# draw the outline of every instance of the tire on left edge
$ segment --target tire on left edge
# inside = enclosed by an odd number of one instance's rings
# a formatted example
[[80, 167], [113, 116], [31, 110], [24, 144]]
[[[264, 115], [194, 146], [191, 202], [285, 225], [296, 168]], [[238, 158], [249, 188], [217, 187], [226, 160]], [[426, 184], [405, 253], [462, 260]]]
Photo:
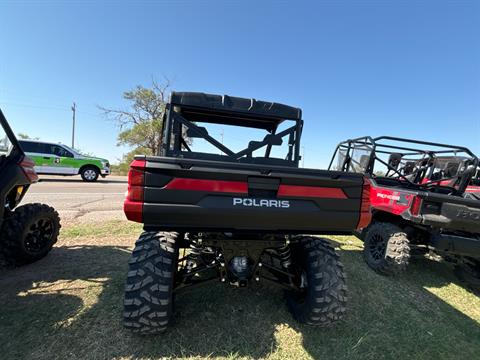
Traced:
[[17, 208], [5, 221], [2, 227], [0, 248], [6, 260], [14, 265], [21, 265], [31, 263], [44, 257], [49, 253], [53, 246], [57, 241], [61, 226], [59, 216], [55, 209], [45, 204], [34, 203], [24, 205]]

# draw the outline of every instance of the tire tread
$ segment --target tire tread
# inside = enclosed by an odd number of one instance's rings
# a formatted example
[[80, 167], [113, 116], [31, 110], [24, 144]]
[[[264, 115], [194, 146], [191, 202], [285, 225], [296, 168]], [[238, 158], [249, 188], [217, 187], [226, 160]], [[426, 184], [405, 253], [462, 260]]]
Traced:
[[310, 236], [300, 236], [296, 238], [297, 258], [298, 261], [304, 260], [304, 265], [307, 271], [308, 285], [308, 290], [307, 297], [304, 303], [300, 304], [294, 300], [292, 295], [289, 298], [289, 306], [294, 316], [299, 322], [316, 326], [328, 326], [341, 319], [346, 314], [347, 294], [346, 278], [340, 258], [327, 239]]
[[143, 232], [137, 241], [130, 260], [125, 289], [123, 321], [124, 327], [136, 333], [143, 334], [158, 334], [166, 331], [171, 321], [173, 309], [173, 275], [176, 265], [176, 240], [179, 234], [164, 232]]

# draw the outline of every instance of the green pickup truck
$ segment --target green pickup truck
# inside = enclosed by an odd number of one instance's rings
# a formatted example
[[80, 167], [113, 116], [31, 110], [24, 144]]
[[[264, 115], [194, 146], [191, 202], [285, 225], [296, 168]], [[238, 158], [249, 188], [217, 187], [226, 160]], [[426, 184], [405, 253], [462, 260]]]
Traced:
[[99, 176], [105, 177], [110, 174], [110, 165], [108, 161], [109, 160], [83, 155], [65, 145], [29, 140], [20, 140], [19, 143], [23, 150], [35, 163], [35, 170], [38, 174], [61, 175], [80, 175], [84, 181], [93, 182], [97, 180]]

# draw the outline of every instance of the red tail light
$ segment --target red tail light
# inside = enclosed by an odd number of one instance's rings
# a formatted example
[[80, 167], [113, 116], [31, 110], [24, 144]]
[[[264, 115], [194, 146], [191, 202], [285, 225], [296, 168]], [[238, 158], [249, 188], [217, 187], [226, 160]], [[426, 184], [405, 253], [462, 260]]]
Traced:
[[410, 210], [411, 214], [415, 216], [418, 215], [419, 215], [422, 202], [422, 200], [419, 196], [415, 196]]
[[32, 183], [34, 183], [38, 181], [38, 176], [34, 169], [35, 164], [34, 161], [29, 158], [25, 156], [19, 164], [28, 180]]
[[124, 212], [128, 220], [142, 223], [143, 219], [143, 210], [144, 192], [145, 172], [146, 160], [134, 160], [130, 165], [130, 169], [128, 175], [128, 189], [124, 205]]
[[364, 181], [362, 195], [359, 221], [357, 225], [357, 231], [366, 227], [370, 224], [372, 218], [371, 209], [371, 202], [370, 198], [371, 188], [371, 183], [368, 178], [364, 178]]

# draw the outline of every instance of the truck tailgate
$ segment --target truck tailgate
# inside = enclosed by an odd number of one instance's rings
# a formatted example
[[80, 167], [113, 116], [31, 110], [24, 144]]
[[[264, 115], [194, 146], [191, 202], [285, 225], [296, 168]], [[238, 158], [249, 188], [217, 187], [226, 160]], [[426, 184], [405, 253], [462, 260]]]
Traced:
[[[307, 169], [185, 159], [178, 159], [158, 157], [137, 157], [136, 161], [144, 161], [144, 189], [142, 205], [142, 220], [146, 228], [176, 230], [217, 231], [255, 231], [295, 233], [299, 232], [320, 233], [349, 233], [363, 222], [369, 221], [369, 211], [368, 194], [362, 197], [365, 179], [359, 174]], [[125, 206], [127, 217], [129, 217], [127, 197]]]

